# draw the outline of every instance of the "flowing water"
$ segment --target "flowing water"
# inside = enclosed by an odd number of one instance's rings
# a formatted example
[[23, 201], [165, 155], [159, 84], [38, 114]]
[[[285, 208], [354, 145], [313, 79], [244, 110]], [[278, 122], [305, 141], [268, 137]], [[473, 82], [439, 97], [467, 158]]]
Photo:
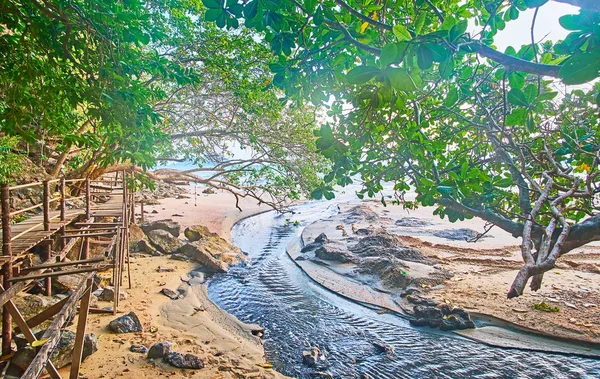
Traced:
[[[233, 242], [249, 255], [246, 264], [232, 268], [228, 273], [215, 276], [209, 283], [209, 295], [218, 305], [244, 322], [258, 324], [265, 328], [264, 345], [267, 359], [279, 371], [292, 377], [309, 378], [317, 371], [327, 372], [335, 378], [584, 378], [600, 378], [600, 360], [536, 352], [495, 348], [444, 333], [414, 328], [405, 319], [389, 314], [378, 314], [377, 311], [349, 301], [317, 285], [297, 267], [284, 250], [290, 242], [298, 239], [302, 228], [315, 221], [336, 213], [337, 205], [325, 202], [310, 202], [297, 207], [291, 221], [300, 221], [300, 226], [286, 221], [287, 216], [269, 212], [242, 221], [235, 226], [232, 232]], [[316, 345], [327, 357], [326, 363], [315, 369], [302, 364], [302, 351]]]

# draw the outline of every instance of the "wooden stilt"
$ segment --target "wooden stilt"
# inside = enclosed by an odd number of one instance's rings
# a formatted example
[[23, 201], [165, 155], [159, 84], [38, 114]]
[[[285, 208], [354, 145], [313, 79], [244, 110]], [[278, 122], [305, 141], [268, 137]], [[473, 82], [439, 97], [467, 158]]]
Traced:
[[[43, 185], [43, 221], [44, 231], [50, 231], [49, 202], [50, 193], [49, 188], [49, 182], [44, 180]], [[50, 258], [52, 245], [49, 243], [43, 244], [43, 253], [42, 262], [48, 262]], [[45, 296], [52, 296], [52, 282], [51, 277], [47, 277], [44, 282], [45, 284]]]
[[[91, 216], [91, 197], [90, 182], [90, 178], [87, 176], [86, 181], [86, 222], [90, 222]], [[84, 237], [82, 243], [82, 253], [79, 259], [87, 259], [89, 255], [89, 241], [88, 237]]]
[[89, 310], [89, 306], [92, 292], [91, 289], [93, 283], [93, 279], [89, 278], [87, 282], [87, 286], [88, 288], [81, 300], [74, 347], [72, 355], [72, 360], [69, 378], [73, 379], [73, 378], [77, 379], [79, 376], [79, 369], [81, 364], [83, 349], [85, 333], [87, 326], [87, 322]]
[[[11, 249], [11, 235], [10, 216], [9, 193], [9, 188], [7, 184], [2, 184], [0, 192], [0, 196], [2, 216], [2, 238], [3, 236], [2, 252], [3, 256], [11, 258], [12, 254]], [[10, 312], [8, 310], [6, 306], [4, 306], [2, 314], [2, 355], [6, 355], [11, 354], [12, 350], [11, 346], [12, 338], [12, 329]], [[9, 260], [4, 264], [2, 269], [3, 283], [4, 288], [7, 289], [11, 286], [10, 280], [12, 276], [12, 260]]]

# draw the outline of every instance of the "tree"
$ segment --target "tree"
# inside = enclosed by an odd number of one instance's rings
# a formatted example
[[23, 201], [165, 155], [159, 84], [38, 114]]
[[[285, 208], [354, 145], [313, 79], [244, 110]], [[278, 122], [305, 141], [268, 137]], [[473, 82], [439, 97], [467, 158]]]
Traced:
[[[288, 107], [279, 99], [281, 92], [273, 88], [264, 92], [264, 81], [269, 78], [267, 63], [271, 58], [269, 50], [252, 39], [246, 31], [232, 35], [204, 22], [201, 16], [205, 9], [201, 2], [181, 0], [155, 0], [147, 2], [79, 1], [29, 1], [24, 3], [10, 0], [0, 4], [0, 56], [0, 120], [2, 132], [34, 146], [38, 163], [54, 177], [63, 172], [77, 177], [95, 171], [95, 175], [126, 166], [138, 172], [138, 181], [147, 183], [142, 174], [156, 163], [156, 159], [186, 159], [202, 163], [209, 161], [217, 165], [209, 181], [189, 173], [171, 173], [228, 190], [237, 197], [250, 196], [277, 207], [304, 194], [316, 182], [321, 160], [314, 152], [314, 137], [310, 131], [314, 117], [309, 109]], [[251, 158], [231, 161], [231, 145], [252, 151]], [[235, 118], [235, 124], [226, 126], [216, 118]], [[300, 161], [299, 156], [314, 158]]]
[[[393, 182], [396, 193], [391, 201], [405, 206], [436, 205], [436, 213], [453, 221], [476, 216], [522, 239], [523, 266], [514, 281], [507, 297], [520, 296], [530, 278], [533, 291], [540, 288], [543, 274], [554, 266], [557, 258], [575, 248], [600, 239], [599, 174], [600, 129], [599, 123], [600, 84], [587, 84], [583, 89], [564, 86], [594, 81], [600, 74], [600, 15], [597, 2], [582, 0], [560, 0], [581, 7], [578, 14], [562, 16], [561, 25], [571, 32], [563, 42], [539, 41], [533, 33], [536, 16], [533, 20], [530, 44], [500, 52], [493, 47], [494, 36], [527, 9], [544, 7], [548, 0], [430, 0], [364, 1], [324, 0], [287, 1], [271, 0], [231, 1], [203, 0], [210, 9], [205, 16], [233, 29], [242, 16], [245, 25], [262, 33], [278, 58], [271, 66], [274, 85], [284, 89], [291, 99], [307, 99], [326, 108], [328, 117], [318, 132], [317, 146], [332, 163], [332, 169], [314, 195], [332, 198], [334, 185], [348, 185], [359, 175], [364, 186], [359, 196], [377, 196], [386, 182]], [[404, 201], [404, 194], [413, 187], [417, 193], [416, 202]]]

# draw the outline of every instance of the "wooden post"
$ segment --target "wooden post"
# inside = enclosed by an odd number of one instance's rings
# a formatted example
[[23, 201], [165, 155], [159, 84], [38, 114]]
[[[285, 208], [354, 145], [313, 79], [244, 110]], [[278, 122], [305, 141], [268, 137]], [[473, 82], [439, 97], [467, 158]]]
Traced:
[[[43, 181], [43, 223], [44, 231], [50, 231], [50, 219], [49, 215], [50, 211], [49, 206], [49, 200], [50, 194], [48, 181]], [[43, 254], [42, 261], [48, 263], [51, 255], [51, 245], [50, 241], [43, 244]], [[52, 287], [51, 278], [49, 277], [45, 279], [45, 296], [52, 296]]]
[[[86, 184], [86, 222], [90, 222], [91, 216], [91, 200], [90, 179], [88, 175], [85, 182]], [[85, 236], [82, 241], [82, 253], [80, 259], [84, 260], [88, 258], [89, 252], [89, 239]]]
[[[64, 176], [60, 180], [60, 219], [63, 223], [66, 219], [66, 184]], [[66, 242], [62, 237], [60, 240], [60, 250], [64, 249]], [[65, 226], [63, 225], [60, 230], [61, 236], [65, 234]]]
[[141, 223], [144, 223], [145, 222], [144, 217], [144, 202], [143, 198], [140, 202], [141, 206]]
[[[2, 235], [3, 239], [2, 250], [2, 255], [10, 257], [12, 256], [11, 244], [12, 234], [11, 236], [10, 217], [9, 190], [8, 184], [2, 184], [0, 194], [2, 218]], [[5, 306], [2, 313], [2, 355], [4, 356], [12, 353], [11, 343], [12, 341], [12, 332], [11, 317], [8, 308]], [[4, 264], [2, 269], [3, 279], [3, 286], [5, 289], [9, 289], [11, 285], [10, 280], [12, 276], [12, 260], [10, 260]]]
[[93, 279], [88, 279], [87, 284], [88, 288], [81, 300], [76, 333], [74, 346], [72, 354], [72, 359], [69, 379], [75, 379], [79, 378], [79, 369], [81, 364], [84, 342], [85, 333], [87, 326], [88, 315], [92, 289]]

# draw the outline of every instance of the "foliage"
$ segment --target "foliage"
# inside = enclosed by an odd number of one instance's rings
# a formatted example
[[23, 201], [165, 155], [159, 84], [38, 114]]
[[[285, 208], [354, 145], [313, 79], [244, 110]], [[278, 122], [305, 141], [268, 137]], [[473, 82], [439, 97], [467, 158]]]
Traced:
[[[582, 84], [600, 77], [600, 14], [597, 6], [577, 0], [568, 2], [585, 5], [577, 14], [560, 17], [560, 24], [571, 33], [563, 41], [539, 43], [532, 31], [532, 43], [496, 51], [493, 38], [528, 8], [544, 7], [547, 1], [521, 0], [419, 0], [382, 2], [349, 0], [301, 1], [247, 0], [240, 15], [238, 1], [204, 0], [212, 12], [207, 18], [221, 18], [220, 25], [235, 28], [234, 18], [243, 18], [244, 25], [262, 33], [278, 57], [271, 65], [273, 85], [283, 89], [291, 99], [306, 99], [327, 109], [327, 118], [316, 132], [318, 149], [332, 162], [332, 170], [312, 195], [316, 198], [333, 198], [335, 185], [347, 186], [360, 177], [363, 187], [358, 196], [380, 196], [384, 205], [389, 201], [413, 208], [419, 205], [436, 206], [435, 213], [452, 221], [479, 217], [523, 239], [522, 252], [525, 263], [509, 293], [509, 297], [520, 295], [531, 276], [533, 290], [538, 289], [544, 272], [552, 268], [557, 257], [581, 245], [599, 239], [600, 135], [599, 120], [600, 84], [589, 84], [580, 89], [566, 88], [562, 84]], [[392, 183], [396, 194], [390, 199], [381, 195], [385, 184]], [[413, 189], [417, 198], [404, 198]]]
[[21, 171], [22, 155], [17, 149], [18, 139], [14, 137], [0, 137], [0, 184], [8, 184], [14, 181]]
[[532, 305], [534, 309], [546, 312], [559, 312], [560, 310], [561, 309], [557, 306], [553, 306], [548, 304], [544, 301], [543, 301], [539, 303], [535, 303]]

